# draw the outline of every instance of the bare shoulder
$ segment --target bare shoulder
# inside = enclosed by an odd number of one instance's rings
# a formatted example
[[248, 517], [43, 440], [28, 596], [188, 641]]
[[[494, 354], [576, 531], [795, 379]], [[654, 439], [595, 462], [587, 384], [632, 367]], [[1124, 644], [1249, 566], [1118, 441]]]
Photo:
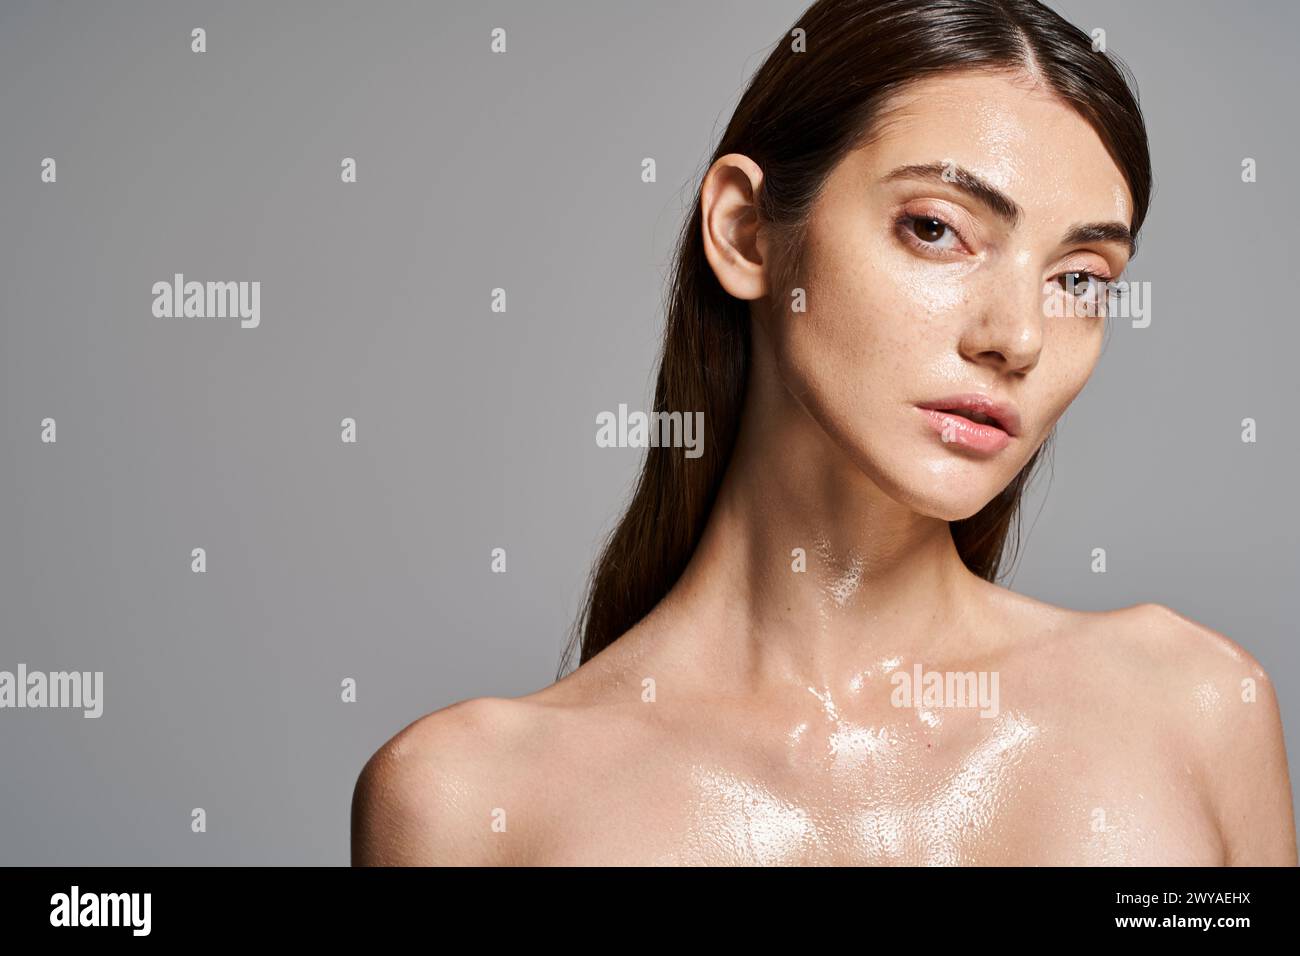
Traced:
[[[1227, 717], [1258, 720], [1277, 708], [1271, 679], [1259, 661], [1231, 638], [1164, 605], [1145, 603], [1092, 616], [1094, 631], [1109, 638], [1107, 650], [1127, 666], [1139, 666], [1143, 677], [1153, 679], [1188, 704], [1187, 712], [1208, 717]], [[1237, 704], [1264, 703], [1264, 707], [1248, 711]]]
[[1109, 611], [1091, 612], [1061, 608], [1008, 593], [998, 596], [1022, 640], [1011, 646], [1030, 674], [1043, 675], [1042, 684], [1051, 692], [1069, 691], [1063, 696], [1089, 725], [1117, 741], [1157, 740], [1162, 758], [1191, 784], [1188, 792], [1199, 804], [1218, 833], [1227, 865], [1295, 865], [1297, 857], [1291, 790], [1282, 723], [1274, 684], [1261, 662], [1229, 636], [1160, 604], [1144, 603]]
[[591, 783], [590, 771], [605, 772], [633, 759], [646, 722], [638, 686], [629, 687], [622, 668], [613, 663], [624, 650], [595, 659], [560, 680], [528, 695], [513, 698], [485, 697], [466, 699], [418, 718], [382, 745], [367, 761], [355, 785], [352, 803], [352, 863], [359, 865], [528, 865], [554, 849], [557, 822], [580, 810]]
[[1170, 740], [1180, 740], [1197, 772], [1218, 821], [1228, 865], [1294, 865], [1297, 859], [1290, 783], [1282, 724], [1275, 688], [1266, 670], [1255, 657], [1228, 636], [1162, 605], [1147, 603], [1107, 614], [1116, 623], [1116, 648], [1145, 678], [1153, 700], [1161, 705], [1163, 714], [1172, 722]]
[[501, 843], [492, 838], [501, 828], [493, 826], [501, 807], [510, 801], [512, 753], [525, 735], [530, 705], [517, 699], [482, 697], [463, 700], [420, 717], [394, 735], [369, 758], [356, 781], [352, 801], [352, 861], [354, 865], [490, 865], [504, 862]]

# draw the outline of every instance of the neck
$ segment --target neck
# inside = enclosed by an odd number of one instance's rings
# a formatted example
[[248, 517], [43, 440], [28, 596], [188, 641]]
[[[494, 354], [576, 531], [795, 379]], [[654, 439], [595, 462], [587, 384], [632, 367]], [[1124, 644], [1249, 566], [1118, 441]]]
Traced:
[[691, 652], [708, 654], [710, 673], [732, 671], [730, 685], [752, 692], [766, 686], [842, 688], [885, 660], [935, 659], [959, 647], [969, 635], [962, 622], [979, 579], [963, 565], [945, 520], [921, 515], [887, 495], [834, 442], [782, 384], [765, 344], [757, 336], [741, 431], [701, 541], [664, 607], [671, 620], [691, 620], [693, 632], [709, 634], [708, 644]]

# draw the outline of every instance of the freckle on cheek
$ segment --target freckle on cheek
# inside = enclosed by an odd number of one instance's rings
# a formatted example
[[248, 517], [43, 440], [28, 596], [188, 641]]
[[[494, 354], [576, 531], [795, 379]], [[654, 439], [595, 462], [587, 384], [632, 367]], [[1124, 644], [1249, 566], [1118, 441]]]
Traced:
[[925, 277], [918, 275], [904, 278], [897, 283], [901, 296], [905, 304], [917, 306], [928, 312], [935, 312], [955, 310], [962, 306], [967, 296], [967, 290], [960, 280], [937, 280], [932, 276]]

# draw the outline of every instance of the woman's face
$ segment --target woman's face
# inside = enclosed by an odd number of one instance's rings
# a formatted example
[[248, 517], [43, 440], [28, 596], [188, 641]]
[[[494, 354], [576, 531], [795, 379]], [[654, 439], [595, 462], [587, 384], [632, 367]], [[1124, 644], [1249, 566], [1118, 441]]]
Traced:
[[[851, 153], [833, 170], [811, 214], [802, 268], [793, 285], [804, 290], [805, 312], [785, 305], [763, 316], [784, 384], [839, 447], [890, 496], [924, 514], [953, 521], [976, 513], [1016, 476], [1086, 382], [1103, 342], [1106, 281], [1117, 280], [1128, 262], [1131, 197], [1124, 178], [1090, 125], [1067, 105], [1019, 77], [966, 73], [919, 81], [895, 101], [898, 105], [873, 142]], [[993, 415], [1000, 427], [976, 424], [982, 413]]]

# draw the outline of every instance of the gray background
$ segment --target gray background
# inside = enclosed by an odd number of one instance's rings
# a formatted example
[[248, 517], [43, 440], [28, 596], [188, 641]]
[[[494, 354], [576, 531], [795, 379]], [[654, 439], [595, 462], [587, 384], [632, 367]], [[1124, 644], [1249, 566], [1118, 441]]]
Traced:
[[[550, 3], [4, 3], [0, 8], [0, 173], [3, 400], [0, 436], [0, 669], [104, 670], [104, 717], [87, 721], [78, 711], [0, 710], [0, 862], [8, 864], [347, 863], [350, 792], [364, 759], [405, 723], [459, 699], [526, 694], [551, 682], [599, 537], [613, 523], [641, 451], [595, 447], [596, 412], [648, 405], [671, 245], [709, 153], [749, 76], [806, 5], [802, 2]], [[1152, 140], [1157, 195], [1130, 278], [1152, 282], [1153, 324], [1142, 331], [1117, 322], [1095, 377], [1062, 422], [1050, 486], [1046, 474], [1025, 509], [1027, 541], [1013, 587], [1047, 601], [1090, 610], [1158, 601], [1225, 633], [1257, 656], [1277, 684], [1293, 751], [1300, 729], [1294, 602], [1300, 559], [1295, 501], [1298, 323], [1291, 291], [1296, 213], [1296, 3], [1071, 0], [1056, 7], [1082, 28], [1106, 27], [1110, 47], [1135, 69]], [[262, 281], [262, 327], [241, 330], [236, 319], [154, 319], [150, 286], [177, 271], [192, 279]], [[488, 53], [491, 27], [507, 28], [509, 53]], [[339, 183], [341, 157], [358, 159], [359, 183]], [[340, 443], [339, 419], [357, 418], [359, 444]], [[1259, 183], [1240, 183], [1241, 157], [1258, 159]], [[489, 573], [489, 551], [507, 548], [508, 574]], [[208, 29], [208, 53], [189, 52], [191, 27]], [[58, 444], [40, 443], [39, 421], [57, 418]], [[1109, 573], [1090, 572], [1091, 548], [1107, 548]], [[641, 157], [657, 158], [658, 183], [640, 182]], [[58, 184], [39, 182], [44, 156], [58, 160]], [[190, 549], [207, 548], [208, 573], [190, 572]], [[1259, 421], [1258, 444], [1238, 440], [1245, 416]], [[494, 286], [508, 289], [508, 313], [489, 311]], [[358, 703], [339, 701], [341, 679], [358, 680]], [[190, 832], [194, 806], [207, 809], [208, 833]]]

